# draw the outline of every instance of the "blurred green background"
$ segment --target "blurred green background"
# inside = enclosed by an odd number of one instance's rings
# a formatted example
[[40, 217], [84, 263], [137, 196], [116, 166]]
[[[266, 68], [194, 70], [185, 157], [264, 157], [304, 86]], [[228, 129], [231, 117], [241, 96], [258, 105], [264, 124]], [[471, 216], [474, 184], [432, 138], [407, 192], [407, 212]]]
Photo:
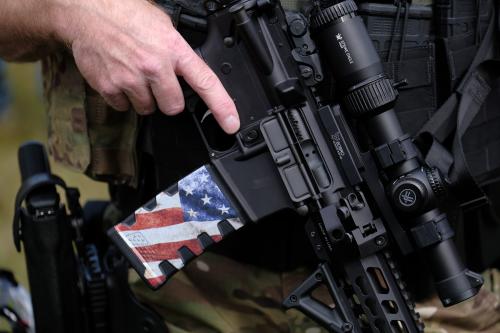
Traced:
[[[42, 96], [42, 88], [39, 64], [9, 64], [7, 68], [7, 76], [12, 96], [12, 104], [7, 113], [0, 116], [0, 267], [12, 270], [20, 282], [28, 288], [25, 261], [22, 253], [17, 253], [14, 247], [12, 239], [12, 221], [15, 195], [20, 185], [20, 179], [17, 160], [17, 150], [20, 144], [28, 140], [37, 140], [47, 144], [47, 121]], [[95, 182], [81, 174], [64, 168], [52, 162], [52, 172], [62, 177], [69, 185], [79, 187], [82, 197], [82, 203], [88, 198], [99, 199], [106, 198], [106, 188], [104, 184]]]

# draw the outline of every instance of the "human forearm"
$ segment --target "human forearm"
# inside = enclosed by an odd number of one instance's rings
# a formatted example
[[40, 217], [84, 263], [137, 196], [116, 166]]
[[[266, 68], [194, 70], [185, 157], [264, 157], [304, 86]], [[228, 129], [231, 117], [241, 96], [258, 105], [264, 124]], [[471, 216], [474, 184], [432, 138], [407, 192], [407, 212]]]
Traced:
[[124, 111], [132, 106], [135, 111], [144, 115], [152, 113], [157, 109], [169, 115], [177, 114], [184, 109], [184, 100], [178, 76], [182, 77], [203, 100], [223, 129], [232, 134], [240, 127], [235, 104], [216, 75], [193, 50], [174, 27], [168, 15], [150, 1], [140, 0], [0, 0], [0, 57], [12, 60], [32, 59], [48, 53], [58, 45], [65, 45], [71, 51], [80, 72], [88, 84], [98, 92], [113, 109]]
[[55, 15], [57, 6], [60, 6], [59, 0], [4, 0], [0, 2], [0, 57], [10, 60], [20, 61], [27, 60], [34, 60], [41, 57], [55, 47], [57, 43], [55, 28], [57, 20]]
[[[84, 2], [77, 0], [2, 0], [0, 4], [0, 58], [17, 61], [38, 59], [55, 49], [66, 44], [70, 48], [74, 37], [86, 29], [85, 25], [94, 24], [99, 15], [99, 11], [107, 10], [106, 16], [113, 16], [125, 24], [127, 17], [119, 17], [120, 11], [114, 14], [117, 2], [113, 0], [88, 0]], [[105, 16], [102, 21], [107, 21]]]

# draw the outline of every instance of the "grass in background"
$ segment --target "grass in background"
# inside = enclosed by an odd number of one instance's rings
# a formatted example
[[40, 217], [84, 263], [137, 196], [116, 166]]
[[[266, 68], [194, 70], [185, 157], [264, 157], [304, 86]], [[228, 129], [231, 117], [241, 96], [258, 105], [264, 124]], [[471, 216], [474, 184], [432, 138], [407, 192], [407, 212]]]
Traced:
[[[47, 125], [46, 115], [42, 101], [42, 90], [38, 64], [9, 64], [8, 69], [8, 77], [13, 98], [11, 109], [8, 113], [0, 117], [0, 267], [11, 270], [15, 273], [16, 277], [24, 286], [28, 287], [27, 276], [23, 253], [17, 253], [14, 247], [12, 239], [12, 221], [15, 195], [20, 185], [20, 178], [17, 160], [17, 150], [20, 144], [28, 140], [38, 140], [46, 145], [47, 139], [46, 131]], [[106, 186], [102, 183], [95, 182], [83, 175], [57, 165], [52, 161], [52, 172], [62, 177], [68, 185], [78, 187], [82, 195], [82, 204], [87, 199], [101, 199], [106, 198]]]

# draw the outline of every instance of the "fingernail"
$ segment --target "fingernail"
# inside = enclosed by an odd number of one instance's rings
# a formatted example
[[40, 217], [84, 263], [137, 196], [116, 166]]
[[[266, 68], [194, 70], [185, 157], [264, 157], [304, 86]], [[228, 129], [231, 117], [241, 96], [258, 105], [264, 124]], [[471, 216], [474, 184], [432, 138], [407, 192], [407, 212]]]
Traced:
[[234, 133], [238, 130], [240, 126], [240, 122], [238, 118], [232, 114], [224, 119], [223, 126], [226, 132], [230, 133], [228, 134], [232, 134]]

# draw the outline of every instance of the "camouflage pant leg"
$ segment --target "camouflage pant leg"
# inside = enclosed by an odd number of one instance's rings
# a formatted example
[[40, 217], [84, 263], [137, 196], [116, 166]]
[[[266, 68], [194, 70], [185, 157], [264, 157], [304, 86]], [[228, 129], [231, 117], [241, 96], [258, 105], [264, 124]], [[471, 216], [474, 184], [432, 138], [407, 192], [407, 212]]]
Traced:
[[206, 333], [289, 333], [327, 333], [316, 324], [296, 310], [286, 312], [281, 308], [281, 303], [285, 296], [308, 275], [305, 270], [300, 270], [290, 273], [281, 274], [237, 262], [228, 258], [210, 253], [206, 253], [191, 263], [182, 271], [178, 273], [157, 292], [150, 291], [142, 282], [135, 283], [133, 288], [138, 298], [151, 306], [163, 316], [171, 333], [183, 333], [187, 332]]
[[[133, 286], [136, 294], [141, 300], [154, 307], [165, 319], [171, 333], [184, 333], [188, 332], [203, 333], [279, 333], [283, 332], [298, 333], [326, 333], [326, 331], [297, 311], [292, 310], [285, 313], [280, 306], [285, 296], [307, 276], [306, 270], [298, 270], [290, 273], [280, 274], [243, 264], [227, 258], [210, 253], [206, 253], [177, 274], [162, 288], [156, 292], [151, 291], [140, 281]], [[425, 333], [470, 333], [474, 332], [493, 333], [500, 333], [500, 272], [491, 270], [484, 273], [485, 283], [477, 297], [449, 308], [443, 308], [437, 296], [416, 306], [426, 325]]]
[[500, 272], [496, 270], [490, 270], [483, 273], [486, 282], [483, 287], [476, 297], [454, 306], [447, 308], [443, 308], [437, 296], [427, 301], [417, 304], [417, 310], [424, 320], [426, 328], [425, 333], [470, 333], [474, 332], [493, 333], [500, 333]]

